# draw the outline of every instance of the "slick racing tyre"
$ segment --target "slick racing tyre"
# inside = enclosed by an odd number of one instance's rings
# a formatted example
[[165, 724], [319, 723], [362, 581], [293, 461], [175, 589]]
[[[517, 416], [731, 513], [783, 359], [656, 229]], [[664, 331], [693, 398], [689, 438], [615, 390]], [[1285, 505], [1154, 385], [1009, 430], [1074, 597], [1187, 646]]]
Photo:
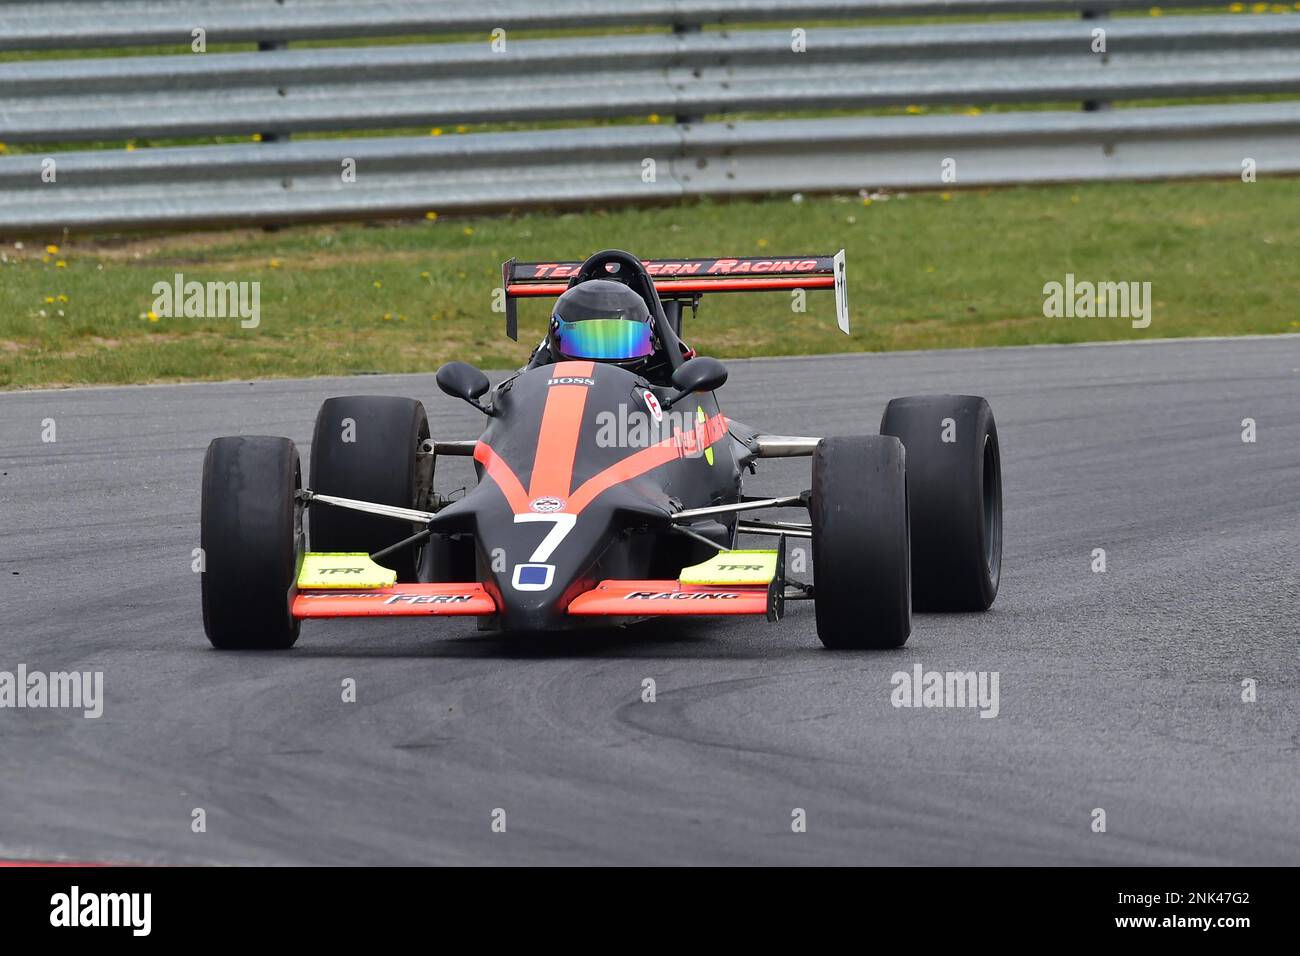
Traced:
[[302, 550], [301, 507], [294, 494], [302, 486], [299, 457], [293, 442], [283, 437], [220, 437], [209, 444], [203, 467], [201, 514], [201, 542], [203, 561], [201, 583], [204, 630], [215, 648], [268, 650], [290, 648], [299, 636], [299, 622], [291, 615], [299, 556]]
[[[428, 510], [432, 479], [432, 467], [421, 473], [420, 448], [430, 434], [423, 404], [412, 399], [382, 396], [331, 397], [322, 404], [316, 420], [312, 444], [310, 486], [314, 492], [382, 504]], [[315, 503], [309, 511], [309, 539], [313, 552], [364, 552], [371, 555], [422, 529], [400, 521]], [[397, 572], [397, 582], [417, 582], [422, 548], [413, 545], [380, 559], [378, 563]]]
[[985, 611], [992, 605], [999, 587], [1002, 552], [1002, 487], [998, 435], [992, 411], [985, 399], [976, 396], [936, 395], [893, 399], [885, 409], [880, 433], [901, 439], [907, 454], [907, 478], [912, 520], [912, 570], [914, 609], [920, 611]]
[[811, 515], [815, 610], [818, 636], [826, 647], [836, 649], [878, 649], [902, 647], [911, 630], [911, 599], [908, 510], [904, 447], [898, 440], [885, 436], [824, 438], [817, 444], [812, 463]]

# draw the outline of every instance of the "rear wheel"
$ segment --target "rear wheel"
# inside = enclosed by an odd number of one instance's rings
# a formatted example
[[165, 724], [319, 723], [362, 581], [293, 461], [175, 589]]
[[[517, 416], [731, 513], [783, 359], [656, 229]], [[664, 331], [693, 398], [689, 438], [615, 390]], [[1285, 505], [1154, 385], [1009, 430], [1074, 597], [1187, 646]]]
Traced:
[[[322, 405], [315, 423], [311, 460], [311, 486], [312, 492], [428, 511], [432, 481], [432, 457], [422, 466], [421, 447], [430, 434], [423, 404], [411, 399], [383, 396], [347, 396], [327, 399]], [[422, 529], [393, 519], [317, 504], [312, 507], [309, 521], [311, 549], [317, 552], [377, 552]], [[395, 571], [399, 582], [411, 583], [419, 580], [421, 548], [412, 546], [379, 559], [378, 563]]]
[[999, 587], [1002, 551], [1002, 489], [998, 433], [988, 402], [977, 396], [937, 395], [893, 399], [885, 409], [880, 432], [900, 439], [907, 451], [907, 480], [912, 512], [912, 568], [914, 608], [920, 611], [984, 611], [992, 605]]
[[300, 624], [291, 614], [291, 605], [295, 594], [298, 557], [302, 550], [301, 509], [295, 494], [301, 486], [300, 461], [294, 443], [287, 438], [242, 436], [216, 439], [210, 443], [204, 462], [201, 505], [202, 603], [205, 632], [213, 646], [222, 649], [285, 649], [295, 644]]
[[911, 610], [908, 509], [904, 449], [898, 440], [884, 436], [826, 438], [819, 442], [813, 457], [810, 507], [817, 634], [826, 647], [837, 649], [878, 649], [902, 647], [911, 632]]

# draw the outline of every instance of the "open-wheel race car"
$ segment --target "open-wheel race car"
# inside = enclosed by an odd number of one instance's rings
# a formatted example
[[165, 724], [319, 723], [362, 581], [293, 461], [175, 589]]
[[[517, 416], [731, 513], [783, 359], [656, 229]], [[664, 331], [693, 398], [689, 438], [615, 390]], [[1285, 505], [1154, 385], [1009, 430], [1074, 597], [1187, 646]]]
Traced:
[[[421, 401], [382, 395], [326, 399], [315, 422], [309, 487], [303, 485], [298, 451], [288, 438], [244, 436], [212, 440], [204, 461], [201, 518], [203, 620], [207, 636], [216, 648], [281, 649], [295, 644], [302, 619], [470, 615], [485, 629], [540, 632], [674, 615], [750, 615], [780, 621], [787, 600], [813, 600], [819, 638], [829, 648], [893, 648], [906, 642], [916, 610], [982, 611], [993, 603], [999, 584], [1002, 544], [1001, 474], [997, 430], [987, 401], [973, 396], [937, 395], [893, 399], [885, 408], [879, 435], [804, 437], [771, 434], [727, 418], [716, 397], [728, 374], [721, 361], [696, 355], [681, 341], [682, 309], [711, 292], [805, 289], [834, 291], [840, 327], [848, 333], [844, 254], [777, 259], [695, 259], [644, 263], [626, 252], [605, 250], [580, 263], [505, 263], [507, 330], [516, 336], [518, 298], [557, 297], [547, 334], [525, 367], [493, 387], [483, 371], [454, 361], [436, 373], [440, 390], [482, 411], [485, 427], [476, 440], [432, 438]], [[745, 495], [742, 478], [760, 459], [810, 456], [811, 481], [777, 497]], [[479, 482], [462, 497], [444, 496], [435, 488], [436, 461], [447, 456], [473, 457]], [[799, 582], [786, 573], [786, 541], [810, 539], [812, 580]], [[806, 509], [807, 522], [763, 518], [762, 511]], [[766, 536], [776, 545], [765, 550], [737, 547], [740, 535]]]

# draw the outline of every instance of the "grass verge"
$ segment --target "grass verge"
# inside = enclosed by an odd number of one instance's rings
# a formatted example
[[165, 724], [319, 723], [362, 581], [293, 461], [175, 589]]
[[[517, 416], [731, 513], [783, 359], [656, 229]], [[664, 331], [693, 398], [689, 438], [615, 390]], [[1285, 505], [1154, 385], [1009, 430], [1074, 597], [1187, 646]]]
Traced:
[[[699, 203], [654, 208], [436, 220], [378, 226], [356, 224], [88, 240], [46, 248], [8, 243], [0, 253], [0, 388], [429, 370], [454, 357], [490, 367], [518, 366], [543, 332], [548, 310], [540, 301], [521, 305], [521, 342], [507, 340], [492, 301], [502, 259], [580, 258], [603, 247], [625, 248], [642, 256], [781, 255], [847, 249], [853, 334], [846, 339], [835, 328], [830, 296], [814, 292], [800, 315], [787, 294], [714, 295], [687, 324], [687, 339], [703, 353], [726, 356], [1028, 344], [1159, 337], [1292, 332], [1300, 330], [1300, 278], [1289, 253], [1300, 244], [1300, 179], [1266, 179], [1256, 183], [1222, 182], [1077, 185], [888, 196], [867, 200], [857, 196]], [[1043, 285], [1071, 273], [1080, 280], [1150, 282], [1154, 309], [1150, 327], [1135, 330], [1127, 319], [1044, 318]], [[177, 272], [187, 280], [260, 282], [260, 325], [245, 330], [236, 319], [161, 318], [151, 315], [155, 282], [170, 282]]]

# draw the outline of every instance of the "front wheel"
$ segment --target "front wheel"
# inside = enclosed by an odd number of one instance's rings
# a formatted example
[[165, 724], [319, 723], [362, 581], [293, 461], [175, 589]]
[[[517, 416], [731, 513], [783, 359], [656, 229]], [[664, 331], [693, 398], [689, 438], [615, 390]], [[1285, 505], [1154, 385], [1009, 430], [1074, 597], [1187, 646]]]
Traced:
[[[320, 408], [314, 428], [311, 464], [311, 487], [314, 492], [376, 503], [427, 511], [432, 487], [432, 458], [424, 458], [421, 448], [430, 435], [425, 409], [418, 400], [385, 396], [348, 396], [327, 399]], [[378, 516], [323, 505], [312, 508], [309, 523], [311, 550], [318, 552], [354, 552], [375, 553], [415, 533], [421, 527]], [[412, 546], [383, 557], [376, 562], [396, 572], [398, 583], [418, 582], [422, 549]]]
[[902, 647], [911, 630], [911, 586], [909, 525], [904, 446], [896, 439], [882, 436], [824, 438], [817, 444], [812, 463], [811, 515], [815, 610], [818, 636], [826, 647], [836, 649], [881, 649]]
[[291, 647], [299, 635], [299, 621], [292, 616], [299, 556], [303, 550], [301, 507], [295, 496], [301, 486], [300, 459], [293, 442], [285, 438], [253, 436], [215, 438], [208, 447], [203, 469], [201, 513], [201, 542], [203, 566], [201, 584], [204, 627], [212, 646], [221, 649], [273, 650]]
[[880, 433], [898, 438], [906, 448], [908, 488], [912, 512], [912, 573], [916, 611], [985, 611], [992, 605], [999, 588], [1002, 558], [1002, 482], [997, 428], [988, 401], [977, 396], [933, 395], [892, 399], [886, 407]]

